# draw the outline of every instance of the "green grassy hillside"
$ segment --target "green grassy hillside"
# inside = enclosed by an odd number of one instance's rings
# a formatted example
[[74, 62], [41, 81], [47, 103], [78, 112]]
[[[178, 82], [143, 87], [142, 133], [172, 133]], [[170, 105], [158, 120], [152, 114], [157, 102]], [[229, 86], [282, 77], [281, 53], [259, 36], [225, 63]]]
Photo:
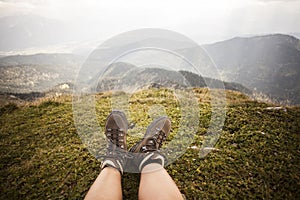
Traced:
[[[275, 105], [256, 102], [252, 101], [240, 93], [227, 91], [227, 114], [221, 137], [212, 152], [204, 158], [200, 159], [198, 155], [199, 149], [190, 147], [181, 158], [166, 168], [177, 184], [184, 195], [189, 199], [300, 199], [300, 159], [299, 155], [300, 133], [300, 107], [289, 107], [281, 109], [269, 109]], [[0, 142], [1, 146], [0, 177], [0, 199], [82, 199], [100, 171], [100, 162], [93, 157], [84, 146], [76, 132], [73, 120], [71, 97], [67, 96], [54, 100], [45, 99], [41, 101], [24, 105], [8, 104], [0, 108]], [[166, 107], [167, 112], [176, 128], [176, 121], [179, 115], [173, 107], [175, 103], [168, 99], [168, 92], [161, 90], [149, 90], [134, 97], [130, 101], [132, 118], [137, 120], [144, 115], [143, 111], [150, 105], [158, 103]], [[200, 146], [209, 123], [210, 106], [205, 89], [195, 89], [200, 102], [201, 110], [201, 123], [194, 142], [191, 146]], [[124, 199], [137, 199], [139, 175], [126, 173], [122, 179]], [[106, 116], [110, 111], [109, 99], [111, 94], [98, 94], [99, 101], [96, 107], [100, 124], [104, 123]], [[138, 122], [144, 126], [149, 123], [150, 117]], [[154, 98], [163, 91], [165, 101]], [[129, 135], [128, 140], [131, 145], [136, 139]]]

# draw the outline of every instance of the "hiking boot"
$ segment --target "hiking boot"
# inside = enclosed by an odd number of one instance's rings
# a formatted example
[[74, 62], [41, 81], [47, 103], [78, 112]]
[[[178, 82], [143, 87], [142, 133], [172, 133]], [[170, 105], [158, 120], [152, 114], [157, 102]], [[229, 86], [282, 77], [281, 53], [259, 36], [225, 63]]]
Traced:
[[144, 167], [148, 164], [153, 163], [157, 163], [161, 165], [163, 168], [166, 159], [159, 150], [167, 137], [169, 135], [171, 127], [171, 122], [168, 118], [163, 116], [155, 120], [151, 123], [147, 129], [143, 139], [132, 147], [129, 151], [132, 153], [138, 153], [134, 160], [134, 161], [137, 166], [139, 171], [141, 172], [143, 168]]
[[107, 151], [101, 166], [101, 170], [102, 169], [109, 166], [115, 168], [119, 170], [122, 175], [123, 173], [123, 168], [125, 161], [125, 155], [127, 151], [126, 141], [126, 137], [128, 126], [128, 122], [125, 115], [122, 111], [112, 111], [107, 118], [105, 126], [105, 132], [107, 143]]

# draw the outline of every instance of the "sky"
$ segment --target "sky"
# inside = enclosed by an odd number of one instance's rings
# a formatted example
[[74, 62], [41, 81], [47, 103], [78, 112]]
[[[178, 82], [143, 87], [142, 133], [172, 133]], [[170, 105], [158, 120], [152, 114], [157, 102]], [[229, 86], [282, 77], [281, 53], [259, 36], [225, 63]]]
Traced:
[[162, 28], [176, 31], [183, 34], [200, 43], [210, 43], [231, 38], [237, 36], [277, 33], [289, 33], [300, 32], [300, 0], [147, 0], [149, 1], [141, 0], [0, 0], [0, 17], [6, 16], [30, 14], [57, 19], [65, 22], [91, 31], [95, 37], [99, 37], [104, 40], [123, 32], [141, 28]]

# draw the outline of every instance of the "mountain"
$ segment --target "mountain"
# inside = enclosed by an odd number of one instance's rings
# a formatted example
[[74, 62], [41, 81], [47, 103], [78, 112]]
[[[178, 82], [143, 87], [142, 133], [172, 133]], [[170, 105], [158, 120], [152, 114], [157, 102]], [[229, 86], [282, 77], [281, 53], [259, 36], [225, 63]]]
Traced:
[[8, 56], [0, 58], [0, 67], [5, 66], [27, 65], [40, 65], [59, 66], [71, 66], [80, 64], [83, 62], [83, 58], [80, 56], [72, 54], [59, 53], [53, 54], [45, 54], [39, 53], [41, 54], [27, 55], [18, 55]]
[[[262, 93], [279, 102], [291, 104], [300, 104], [300, 87], [299, 83], [300, 65], [300, 43], [298, 39], [292, 36], [278, 34], [273, 35], [259, 36], [247, 38], [233, 38], [233, 39], [203, 46], [207, 52], [216, 64], [220, 73], [226, 89], [237, 90], [250, 95], [254, 90], [256, 94]], [[160, 85], [168, 87], [181, 87], [187, 85], [198, 87], [204, 87], [211, 84], [216, 85], [221, 84], [214, 76], [214, 72], [209, 71], [211, 62], [205, 54], [205, 51], [198, 50], [195, 54], [192, 48], [181, 48], [174, 51], [188, 55], [192, 58], [196, 57], [200, 57], [201, 63], [199, 67], [202, 77], [197, 77], [196, 73], [188, 74], [189, 69], [184, 67], [184, 65], [177, 65], [177, 60], [173, 61], [174, 67], [172, 64], [163, 70], [160, 66], [150, 66], [154, 69], [146, 68], [133, 69], [136, 66], [128, 64], [124, 61], [120, 66], [116, 66], [109, 68], [102, 80], [90, 80], [89, 77], [93, 77], [96, 71], [100, 70], [101, 63], [97, 60], [97, 52], [95, 54], [95, 59], [89, 59], [89, 69], [83, 72], [83, 81], [87, 80], [86, 84], [90, 85], [93, 81], [98, 90], [117, 89], [123, 84], [128, 86], [137, 88], [143, 86], [147, 87], [157, 83]], [[71, 54], [36, 54], [27, 56], [15, 55], [17, 56], [0, 57], [0, 91], [25, 93], [28, 92], [43, 91], [60, 84], [74, 82], [75, 77], [79, 68], [83, 62], [84, 58]], [[138, 61], [137, 64], [142, 63], [145, 59], [150, 62], [152, 57], [165, 63], [169, 62], [174, 57], [167, 57], [166, 53], [161, 55], [157, 52], [149, 53], [140, 57], [144, 58], [139, 60], [139, 54], [128, 61]], [[109, 56], [112, 52], [117, 53], [122, 51], [116, 43], [116, 48], [98, 49], [97, 51], [102, 51], [102, 55]], [[141, 41], [147, 44], [153, 42], [153, 39], [149, 41]], [[168, 70], [168, 67], [174, 69], [174, 71]], [[207, 83], [203, 84], [203, 79]], [[196, 85], [195, 80], [199, 81]]]
[[201, 87], [219, 88], [220, 89], [224, 88], [228, 90], [233, 90], [242, 92], [246, 94], [252, 94], [252, 91], [245, 87], [240, 84], [236, 83], [223, 82], [219, 80], [201, 76], [191, 72], [187, 71], [178, 71], [170, 70], [154, 67], [137, 67], [131, 64], [122, 62], [111, 64], [108, 68], [102, 75], [97, 85], [97, 90], [102, 92], [110, 90], [119, 90], [134, 91], [138, 89], [149, 88], [158, 88], [162, 87], [173, 88]]
[[295, 37], [299, 39], [300, 39], [300, 33], [298, 32], [295, 32], [287, 34]]
[[249, 88], [268, 95], [273, 98], [279, 101], [287, 101], [292, 104], [300, 104], [300, 86], [299, 82], [300, 78], [300, 40], [292, 36], [279, 34], [273, 35], [259, 36], [248, 38], [232, 38], [234, 39], [203, 46], [216, 64], [221, 74], [225, 81], [236, 82], [241, 84]]
[[195, 87], [207, 87], [208, 85], [212, 88], [220, 89], [224, 88], [222, 86], [224, 85], [224, 87], [227, 91], [228, 90], [238, 91], [245, 94], [250, 95], [252, 94], [252, 91], [244, 86], [238, 83], [232, 82], [227, 82], [216, 79], [211, 78], [207, 77], [203, 77], [198, 75], [191, 72], [185, 71], [179, 71], [189, 84], [190, 86]]
[[[45, 93], [62, 93], [66, 90], [60, 88], [60, 85], [67, 84], [72, 88], [79, 69], [84, 61], [83, 57], [71, 54], [37, 54], [33, 55], [21, 55], [9, 56], [0, 58], [0, 93], [9, 94], [23, 97], [27, 99], [31, 97], [36, 98], [36, 92]], [[124, 62], [117, 62], [108, 67], [106, 71], [102, 72], [102, 75], [95, 76], [97, 80], [91, 80], [87, 82], [90, 85], [97, 84], [97, 90], [102, 91], [122, 89], [128, 91], [150, 87], [170, 87], [174, 88], [197, 87], [207, 87], [209, 85], [215, 88], [221, 88], [225, 86], [226, 89], [235, 90], [250, 94], [250, 90], [237, 83], [232, 83], [224, 82], [206, 77], [202, 77], [196, 74], [182, 70], [178, 71], [163, 69], [156, 67], [140, 67]], [[89, 74], [99, 71], [99, 62], [92, 63]], [[30, 93], [28, 98], [25, 94]], [[101, 78], [98, 81], [98, 76]], [[70, 92], [68, 88], [68, 93]]]

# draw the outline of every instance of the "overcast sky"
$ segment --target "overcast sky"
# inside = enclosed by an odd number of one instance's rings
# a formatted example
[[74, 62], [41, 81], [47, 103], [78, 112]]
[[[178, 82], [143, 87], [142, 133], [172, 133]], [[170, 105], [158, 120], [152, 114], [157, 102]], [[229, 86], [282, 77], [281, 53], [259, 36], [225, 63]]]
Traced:
[[91, 27], [91, 30], [97, 30], [97, 34], [104, 40], [112, 36], [122, 32], [140, 28], [163, 28], [173, 30], [182, 33], [200, 43], [205, 43], [217, 41], [237, 36], [252, 34], [283, 33], [300, 32], [300, 0], [179, 0], [91, 0], [0, 0], [0, 17], [5, 16], [31, 14], [40, 15], [44, 17], [62, 20], [71, 24], [75, 23], [79, 26]]

